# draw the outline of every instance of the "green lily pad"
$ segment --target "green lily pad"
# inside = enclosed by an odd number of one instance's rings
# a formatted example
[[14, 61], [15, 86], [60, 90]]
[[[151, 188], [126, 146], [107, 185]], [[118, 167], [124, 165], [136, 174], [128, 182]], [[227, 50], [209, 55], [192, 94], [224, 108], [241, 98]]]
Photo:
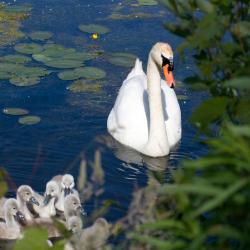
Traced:
[[104, 70], [94, 67], [86, 67], [82, 68], [78, 68], [73, 70], [64, 71], [59, 73], [58, 76], [61, 80], [75, 80], [81, 78], [96, 79], [100, 79], [105, 77], [106, 76], [106, 72]]
[[24, 67], [23, 71], [18, 74], [18, 75], [30, 77], [42, 77], [50, 74], [50, 70], [49, 72], [46, 68], [40, 67]]
[[42, 119], [38, 116], [23, 116], [25, 117], [20, 117], [18, 120], [18, 121], [20, 124], [29, 125], [33, 125], [39, 123], [41, 120]]
[[99, 56], [98, 53], [92, 52], [79, 52], [75, 51], [77, 52], [67, 54], [63, 56], [63, 58], [68, 59], [83, 61], [86, 61], [94, 59], [98, 57]]
[[3, 57], [4, 61], [7, 62], [14, 63], [18, 63], [22, 64], [27, 63], [31, 61], [31, 58], [23, 55], [14, 54], [12, 55], [7, 55]]
[[153, 0], [137, 0], [139, 5], [142, 6], [151, 6], [156, 5], [159, 3], [157, 1]]
[[106, 26], [95, 24], [82, 25], [84, 24], [80, 25], [79, 24], [79, 29], [83, 32], [89, 33], [92, 34], [92, 33], [105, 34], [109, 32], [110, 31], [109, 28], [105, 27]]
[[89, 81], [85, 79], [80, 79], [74, 82], [66, 88], [69, 90], [75, 93], [84, 92], [97, 92], [101, 91], [102, 87], [102, 85], [100, 83]]
[[67, 59], [68, 60], [64, 59], [57, 59], [53, 60], [50, 60], [46, 62], [44, 62], [45, 65], [50, 67], [59, 68], [63, 68], [61, 69], [68, 68], [73, 68], [82, 67], [83, 65], [84, 64], [80, 61]]
[[49, 57], [61, 57], [67, 55], [65, 54], [70, 54], [75, 52], [77, 51], [73, 48], [67, 48], [61, 45], [57, 44], [47, 44], [43, 46], [44, 50], [41, 54], [42, 54]]
[[22, 115], [26, 115], [30, 112], [28, 110], [20, 108], [12, 108], [6, 107], [8, 108], [4, 108], [3, 111], [4, 114], [16, 116]]
[[21, 87], [32, 86], [38, 84], [40, 82], [40, 78], [38, 77], [33, 77], [21, 76], [17, 76], [19, 77], [14, 77], [9, 80], [10, 83], [16, 86]]
[[43, 62], [44, 63], [48, 62], [52, 60], [52, 58], [47, 56], [43, 54], [33, 54], [32, 57], [33, 59], [39, 62]]
[[125, 67], [133, 67], [135, 63], [137, 56], [130, 53], [112, 53], [107, 57], [107, 61], [112, 64], [115, 65]]
[[14, 73], [12, 74], [16, 73], [17, 74], [23, 71], [25, 67], [24, 65], [20, 64], [11, 63], [7, 63], [3, 62], [5, 63], [0, 63], [0, 72], [11, 73], [11, 74]]
[[37, 32], [33, 32], [29, 35], [32, 40], [44, 41], [49, 39], [54, 35], [50, 32], [42, 31], [35, 31]]
[[1, 72], [0, 70], [0, 80], [5, 80], [9, 79], [11, 75], [9, 74], [11, 73], [5, 72]]
[[15, 13], [30, 12], [32, 10], [32, 6], [28, 4], [25, 4], [21, 5], [12, 5], [4, 7], [4, 11], [7, 12]]
[[37, 44], [33, 43], [21, 43], [14, 46], [15, 50], [21, 53], [26, 54], [32, 54], [41, 52], [43, 49], [43, 47]]

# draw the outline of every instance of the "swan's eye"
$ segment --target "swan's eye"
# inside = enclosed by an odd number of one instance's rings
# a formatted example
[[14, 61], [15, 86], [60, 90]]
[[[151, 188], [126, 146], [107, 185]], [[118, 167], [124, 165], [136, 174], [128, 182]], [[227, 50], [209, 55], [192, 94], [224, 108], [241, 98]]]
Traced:
[[165, 57], [162, 55], [161, 54], [162, 60], [162, 67], [163, 67], [168, 64], [169, 65], [168, 69], [169, 71], [173, 71], [174, 69], [174, 65], [173, 58], [169, 58], [169, 59]]
[[29, 195], [29, 192], [26, 192], [26, 195]]

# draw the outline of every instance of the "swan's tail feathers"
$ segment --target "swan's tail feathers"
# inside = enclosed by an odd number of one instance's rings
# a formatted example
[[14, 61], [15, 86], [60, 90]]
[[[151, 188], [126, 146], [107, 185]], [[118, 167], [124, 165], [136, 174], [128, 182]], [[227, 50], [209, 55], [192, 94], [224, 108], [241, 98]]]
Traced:
[[138, 57], [135, 62], [135, 66], [134, 67], [128, 75], [126, 79], [127, 80], [132, 77], [137, 76], [135, 75], [140, 75], [144, 74], [143, 75], [145, 74], [142, 67], [142, 62]]

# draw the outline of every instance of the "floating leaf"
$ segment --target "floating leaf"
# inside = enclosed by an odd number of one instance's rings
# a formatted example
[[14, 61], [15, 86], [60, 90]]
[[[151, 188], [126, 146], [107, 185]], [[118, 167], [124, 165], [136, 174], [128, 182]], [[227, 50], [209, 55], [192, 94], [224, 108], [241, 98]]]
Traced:
[[46, 66], [58, 68], [73, 68], [82, 67], [83, 65], [84, 64], [80, 61], [67, 59], [61, 58], [63, 59], [56, 59], [52, 60], [44, 61], [44, 63]]
[[33, 43], [21, 43], [14, 46], [15, 50], [21, 53], [26, 54], [32, 54], [40, 52], [43, 50], [43, 47], [37, 44]]
[[144, 5], [145, 6], [151, 6], [156, 5], [159, 3], [157, 1], [153, 0], [138, 0], [138, 4], [142, 6]]
[[79, 29], [84, 32], [92, 34], [93, 33], [101, 34], [105, 34], [109, 32], [110, 30], [106, 27], [102, 25], [93, 24], [85, 25], [81, 24], [83, 25], [79, 25]]
[[74, 82], [66, 88], [73, 92], [98, 92], [102, 89], [102, 85], [100, 83], [86, 80], [85, 79], [81, 79]]
[[130, 53], [111, 53], [107, 58], [108, 62], [115, 65], [125, 67], [132, 67], [135, 63], [135, 59], [136, 61], [137, 56]]
[[14, 54], [12, 55], [7, 55], [3, 57], [4, 61], [7, 62], [14, 63], [18, 63], [22, 64], [27, 63], [31, 61], [31, 58], [23, 55]]
[[28, 110], [20, 108], [10, 108], [8, 107], [3, 109], [3, 113], [9, 115], [15, 115], [13, 116], [19, 115], [17, 116], [22, 115], [26, 115], [30, 112]]
[[40, 82], [40, 78], [38, 77], [32, 77], [24, 76], [20, 76], [18, 77], [14, 77], [9, 80], [11, 84], [12, 84], [19, 87], [32, 86], [38, 84]]
[[23, 116], [25, 117], [20, 117], [18, 120], [18, 121], [20, 124], [29, 125], [33, 125], [39, 123], [41, 120], [42, 119], [38, 116]]
[[14, 5], [6, 6], [4, 9], [4, 11], [11, 13], [13, 12], [14, 13], [26, 12], [30, 12], [32, 10], [32, 6], [28, 4], [24, 4], [22, 5]]
[[58, 75], [58, 77], [62, 80], [73, 80], [81, 78], [96, 79], [100, 79], [105, 77], [106, 76], [106, 72], [101, 69], [94, 67], [86, 67], [84, 68], [78, 68], [74, 70], [72, 70], [61, 72]]
[[29, 35], [33, 41], [34, 40], [42, 41], [50, 39], [53, 35], [51, 32], [41, 31], [35, 31], [37, 32], [33, 32]]

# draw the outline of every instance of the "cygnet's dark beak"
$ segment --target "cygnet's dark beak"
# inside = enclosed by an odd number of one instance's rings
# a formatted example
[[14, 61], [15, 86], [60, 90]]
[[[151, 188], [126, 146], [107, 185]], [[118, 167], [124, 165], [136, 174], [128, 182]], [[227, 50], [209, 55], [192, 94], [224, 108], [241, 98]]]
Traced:
[[30, 202], [38, 206], [40, 205], [36, 198], [33, 196], [29, 199]]
[[86, 216], [87, 214], [83, 208], [84, 207], [80, 206], [78, 208], [80, 212], [80, 213], [82, 216]]
[[49, 203], [52, 198], [52, 195], [50, 194], [45, 194], [45, 198], [44, 199], [43, 204], [46, 205]]
[[21, 225], [24, 226], [26, 223], [26, 219], [23, 213], [19, 211], [17, 211], [16, 215], [14, 217], [17, 222]]
[[66, 197], [68, 195], [73, 193], [74, 192], [70, 189], [72, 188], [64, 188], [64, 197]]

